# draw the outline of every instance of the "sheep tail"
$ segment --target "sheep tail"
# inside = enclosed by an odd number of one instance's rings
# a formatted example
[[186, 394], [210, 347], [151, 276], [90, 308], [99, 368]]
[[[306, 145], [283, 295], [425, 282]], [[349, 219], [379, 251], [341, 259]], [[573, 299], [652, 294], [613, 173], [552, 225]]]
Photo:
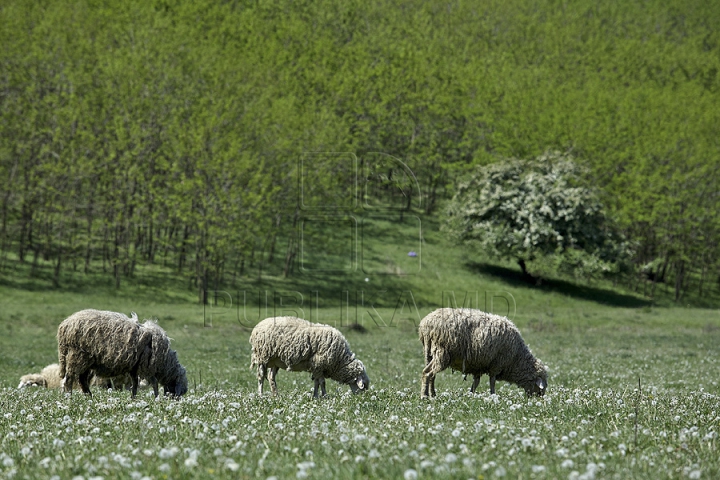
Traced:
[[256, 367], [259, 363], [254, 353], [252, 354], [251, 355], [251, 362], [249, 368], [251, 370]]
[[66, 373], [66, 359], [67, 349], [60, 345], [59, 346], [58, 351], [59, 375], [61, 379], [65, 377]]

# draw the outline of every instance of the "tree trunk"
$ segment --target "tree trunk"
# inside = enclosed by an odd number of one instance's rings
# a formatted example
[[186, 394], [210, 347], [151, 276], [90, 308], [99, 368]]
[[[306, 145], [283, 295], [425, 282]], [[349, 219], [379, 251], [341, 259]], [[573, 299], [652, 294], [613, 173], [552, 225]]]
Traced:
[[297, 241], [295, 237], [297, 236], [297, 224], [299, 217], [299, 211], [300, 210], [296, 209], [293, 219], [292, 227], [290, 237], [288, 241], [288, 247], [286, 253], [284, 269], [283, 274], [286, 279], [291, 271], [291, 266], [295, 256], [297, 248], [296, 247]]
[[56, 288], [60, 286], [60, 275], [62, 260], [62, 252], [61, 248], [58, 252], [58, 254], [57, 259], [54, 271], [53, 282], [54, 287], [56, 287]]
[[116, 226], [115, 228], [113, 256], [112, 260], [113, 268], [113, 273], [115, 281], [115, 288], [119, 290], [121, 285], [121, 276], [120, 253], [120, 237], [119, 226]]
[[280, 227], [281, 221], [282, 216], [278, 214], [276, 217], [275, 228], [273, 232], [269, 250], [269, 255], [267, 263], [272, 264], [274, 257], [276, 242], [277, 235]]
[[288, 245], [286, 254], [283, 274], [286, 279], [291, 271], [291, 266], [293, 261], [296, 254], [296, 244], [295, 240], [292, 236], [288, 241]]
[[677, 266], [676, 270], [675, 287], [675, 302], [678, 302], [680, 300], [684, 278], [685, 264], [684, 260], [679, 260]]
[[0, 232], [0, 251], [2, 255], [0, 258], [0, 268], [4, 262], [5, 253], [8, 246], [7, 241], [8, 220], [9, 216], [8, 212], [11, 194], [14, 191], [12, 187], [14, 183], [14, 179], [18, 164], [18, 158], [15, 156], [15, 162], [10, 172], [9, 178], [5, 184], [7, 188], [3, 199], [2, 210], [2, 229]]
[[184, 228], [183, 236], [179, 253], [178, 258], [178, 273], [182, 274], [185, 261], [187, 242], [188, 237], [189, 239], [189, 227], [186, 225]]
[[431, 182], [431, 186], [426, 200], [425, 212], [428, 216], [433, 213], [436, 204], [437, 198], [437, 189], [440, 182], [440, 178], [436, 178]]
[[21, 218], [21, 224], [19, 242], [18, 253], [19, 261], [24, 264], [26, 251], [31, 243], [28, 239], [26, 244], [26, 240], [31, 236], [30, 231], [32, 227], [32, 223], [33, 213], [32, 209], [25, 204], [23, 204]]
[[532, 276], [528, 273], [526, 263], [524, 259], [520, 258], [516, 260], [518, 261], [517, 262], [520, 267], [522, 272], [522, 276], [526, 279], [532, 278]]

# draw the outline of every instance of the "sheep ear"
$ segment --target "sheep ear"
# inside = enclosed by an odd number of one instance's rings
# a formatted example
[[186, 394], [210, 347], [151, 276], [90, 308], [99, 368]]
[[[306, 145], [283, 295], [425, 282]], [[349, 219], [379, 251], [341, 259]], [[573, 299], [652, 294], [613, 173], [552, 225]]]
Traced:
[[536, 380], [536, 385], [542, 390], [544, 390], [546, 388], [546, 384], [544, 380], [542, 378], [538, 377]]
[[361, 389], [361, 390], [365, 388], [364, 379], [363, 381], [362, 377], [358, 377], [356, 380], [357, 387]]

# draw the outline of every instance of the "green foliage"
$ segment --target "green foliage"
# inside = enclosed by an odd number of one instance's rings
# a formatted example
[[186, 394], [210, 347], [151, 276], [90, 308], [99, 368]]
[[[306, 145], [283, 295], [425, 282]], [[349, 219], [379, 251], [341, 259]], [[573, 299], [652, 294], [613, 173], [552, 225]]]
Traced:
[[524, 261], [531, 261], [540, 256], [564, 257], [562, 264], [564, 270], [581, 270], [586, 273], [611, 271], [610, 264], [616, 262], [624, 247], [622, 238], [615, 232], [603, 209], [596, 191], [584, 185], [582, 169], [575, 163], [570, 155], [555, 152], [542, 155], [532, 160], [509, 160], [482, 167], [469, 179], [459, 185], [457, 192], [448, 207], [447, 230], [461, 242], [472, 242], [484, 253], [518, 260], [526, 274]]
[[[0, 269], [16, 258], [33, 264], [53, 262], [55, 283], [61, 286], [69, 271], [101, 269], [118, 285], [133, 278], [138, 263], [172, 264], [193, 288], [222, 283], [237, 276], [255, 275], [275, 259], [285, 258], [283, 269], [292, 274], [297, 242], [289, 241], [279, 255], [276, 238], [297, 237], [297, 214], [302, 158], [339, 152], [338, 159], [315, 170], [308, 193], [314, 205], [330, 204], [361, 187], [365, 173], [386, 176], [387, 189], [375, 189], [385, 205], [401, 206], [408, 188], [417, 189], [424, 213], [433, 213], [467, 172], [496, 158], [530, 158], [550, 149], [570, 150], [591, 170], [604, 202], [628, 238], [637, 243], [636, 267], [660, 260], [661, 269], [649, 273], [665, 282], [674, 281], [678, 299], [717, 275], [720, 229], [715, 212], [720, 209], [717, 126], [720, 122], [720, 40], [715, 26], [720, 23], [720, 9], [715, 2], [690, 1], [604, 2], [581, 0], [540, 8], [529, 0], [433, 3], [412, 0], [401, 4], [330, 0], [315, 2], [124, 2], [121, 6], [79, 2], [32, 3], [10, 0], [0, 8], [0, 180]], [[411, 170], [415, 181], [402, 168], [389, 172], [379, 153], [399, 160]], [[355, 155], [359, 172], [347, 172], [345, 157]]]

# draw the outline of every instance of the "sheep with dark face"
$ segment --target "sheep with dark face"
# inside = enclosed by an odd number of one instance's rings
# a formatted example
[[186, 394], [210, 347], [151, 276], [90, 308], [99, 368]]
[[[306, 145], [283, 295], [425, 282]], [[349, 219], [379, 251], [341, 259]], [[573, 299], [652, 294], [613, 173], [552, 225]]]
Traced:
[[187, 381], [185, 369], [178, 361], [176, 352], [170, 349], [170, 341], [163, 329], [152, 320], [141, 324], [121, 313], [88, 309], [75, 313], [63, 321], [58, 328], [58, 346], [60, 374], [66, 392], [71, 392], [75, 382], [79, 381], [83, 392], [90, 395], [89, 380], [92, 374], [107, 378], [123, 375], [130, 375], [132, 397], [136, 395], [140, 378], [145, 378], [153, 388], [154, 394], [158, 396], [158, 382], [163, 385], [165, 393], [179, 397], [187, 391]]
[[314, 382], [314, 397], [317, 398], [319, 388], [323, 396], [326, 394], [325, 377], [349, 385], [353, 393], [368, 390], [370, 382], [362, 362], [356, 358], [344, 336], [336, 329], [328, 325], [316, 324], [294, 317], [272, 317], [259, 322], [253, 330], [250, 337], [252, 347], [251, 368], [257, 365], [258, 391], [262, 394], [265, 377], [269, 379], [273, 394], [277, 394], [276, 376], [280, 367], [289, 371], [310, 371]]
[[434, 384], [436, 374], [448, 367], [474, 376], [471, 392], [475, 392], [481, 376], [486, 373], [490, 378], [491, 393], [495, 393], [495, 381], [502, 380], [517, 384], [525, 390], [528, 395], [544, 395], [547, 388], [547, 371], [541, 361], [533, 356], [514, 324], [508, 318], [471, 309], [461, 309], [443, 308], [430, 313], [421, 321], [418, 329], [425, 356], [425, 367], [422, 373], [421, 397], [436, 396]]

